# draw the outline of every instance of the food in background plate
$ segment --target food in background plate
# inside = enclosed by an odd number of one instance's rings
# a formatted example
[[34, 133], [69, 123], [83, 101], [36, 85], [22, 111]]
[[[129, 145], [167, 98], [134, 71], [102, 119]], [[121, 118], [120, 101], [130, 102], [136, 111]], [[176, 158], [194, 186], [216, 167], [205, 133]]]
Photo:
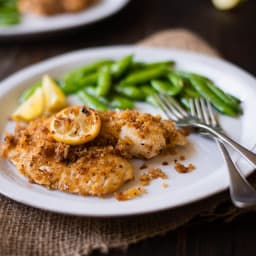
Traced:
[[[153, 116], [149, 114], [143, 114], [134, 110], [118, 111], [96, 111], [84, 106], [72, 106], [59, 112], [65, 111], [65, 116], [61, 118], [58, 113], [49, 117], [43, 117], [30, 122], [26, 124], [18, 121], [16, 127], [14, 134], [7, 134], [1, 146], [1, 156], [11, 161], [22, 174], [29, 178], [30, 181], [44, 186], [50, 189], [54, 189], [77, 194], [102, 196], [116, 191], [126, 182], [133, 179], [133, 167], [128, 160], [134, 158], [150, 159], [158, 155], [165, 150], [171, 149], [179, 145], [184, 147], [187, 141], [183, 134], [177, 129], [172, 121], [162, 119], [158, 116]], [[55, 140], [56, 132], [62, 132], [79, 136], [83, 136], [82, 131], [86, 131], [88, 136], [92, 134], [97, 136], [92, 140], [78, 145], [74, 145], [66, 140]], [[101, 128], [98, 130], [97, 118], [93, 118], [95, 121], [95, 131], [91, 122], [74, 123], [75, 118], [67, 118], [74, 115], [74, 109], [79, 111], [87, 120], [92, 115], [99, 118], [101, 123]], [[58, 131], [51, 130], [51, 123], [58, 118]], [[91, 129], [86, 129], [88, 124]]]
[[17, 1], [15, 0], [0, 0], [0, 26], [2, 25], [6, 26], [7, 25], [14, 25], [19, 23], [20, 21], [20, 16], [17, 5]]
[[32, 14], [48, 16], [57, 14], [62, 13], [73, 13], [81, 11], [87, 9], [92, 5], [98, 0], [0, 0], [0, 26], [13, 25], [20, 23], [21, 19], [21, 14], [31, 13]]
[[23, 13], [32, 13], [42, 15], [53, 15], [58, 13], [71, 12], [77, 12], [87, 8], [96, 1], [94, 0], [43, 0], [18, 0], [18, 2], [19, 10]]

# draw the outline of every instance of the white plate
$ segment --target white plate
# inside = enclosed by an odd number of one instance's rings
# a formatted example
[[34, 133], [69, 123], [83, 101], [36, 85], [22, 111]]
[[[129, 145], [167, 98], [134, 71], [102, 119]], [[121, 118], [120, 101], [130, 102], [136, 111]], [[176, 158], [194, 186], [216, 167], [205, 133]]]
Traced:
[[97, 21], [107, 17], [117, 12], [121, 9], [127, 4], [129, 0], [100, 0], [98, 3], [83, 11], [73, 14], [61, 14], [47, 17], [43, 17], [32, 15], [22, 15], [21, 23], [13, 26], [8, 26], [6, 27], [0, 26], [0, 37], [6, 37], [24, 35], [29, 35], [37, 33], [48, 32], [66, 29], [89, 24]]
[[[205, 198], [228, 187], [228, 179], [225, 167], [214, 143], [197, 135], [189, 135], [190, 146], [184, 150], [184, 154], [187, 158], [186, 163], [193, 163], [196, 167], [195, 171], [185, 174], [179, 174], [174, 170], [173, 161], [176, 156], [159, 157], [153, 160], [149, 161], [150, 165], [159, 166], [168, 174], [169, 179], [165, 181], [159, 179], [152, 182], [148, 188], [148, 193], [142, 196], [129, 201], [119, 202], [112, 197], [104, 199], [92, 197], [84, 197], [46, 189], [38, 185], [33, 185], [27, 182], [26, 178], [19, 174], [15, 168], [4, 159], [0, 159], [0, 192], [8, 197], [20, 202], [39, 208], [61, 213], [86, 216], [115, 216], [139, 214], [173, 208]], [[77, 66], [102, 58], [119, 58], [127, 54], [133, 53], [139, 61], [153, 61], [173, 59], [177, 62], [180, 69], [196, 72], [209, 77], [225, 90], [239, 97], [243, 102], [244, 115], [238, 119], [222, 117], [222, 123], [229, 135], [250, 149], [256, 141], [255, 129], [256, 125], [255, 111], [256, 107], [256, 81], [252, 76], [233, 65], [219, 59], [181, 51], [155, 48], [125, 47], [99, 48], [74, 52], [57, 57], [25, 69], [13, 75], [1, 83], [0, 90], [1, 113], [0, 118], [0, 133], [5, 132], [8, 117], [17, 105], [17, 98], [25, 88], [39, 79], [45, 72], [57, 78]], [[158, 113], [157, 109], [142, 104], [138, 107], [145, 112]], [[173, 164], [167, 166], [160, 166], [164, 159]], [[161, 184], [166, 181], [170, 187], [164, 189]], [[137, 160], [133, 162], [136, 168], [142, 162]], [[125, 187], [133, 185], [137, 181], [130, 183]], [[246, 175], [251, 171], [245, 171]]]

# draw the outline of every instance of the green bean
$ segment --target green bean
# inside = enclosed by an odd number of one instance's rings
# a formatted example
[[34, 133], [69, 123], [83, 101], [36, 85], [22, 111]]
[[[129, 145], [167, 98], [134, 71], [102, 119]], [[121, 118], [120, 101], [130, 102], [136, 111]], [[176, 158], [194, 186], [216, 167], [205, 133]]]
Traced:
[[145, 67], [146, 65], [146, 63], [142, 62], [135, 61], [137, 62], [132, 62], [131, 67], [130, 65], [130, 70], [137, 70]]
[[184, 79], [185, 77], [185, 79], [189, 79], [191, 75], [194, 75], [206, 81], [210, 81], [208, 82], [212, 81], [208, 78], [202, 75], [200, 75], [196, 73], [187, 72], [178, 70], [174, 70], [176, 71], [171, 71], [173, 72], [177, 75]]
[[67, 93], [67, 94], [76, 92], [80, 89], [82, 89], [80, 87], [76, 88], [77, 84], [81, 84], [84, 78], [89, 75], [97, 72], [102, 66], [110, 65], [114, 62], [111, 60], [101, 60], [96, 62], [95, 62], [79, 68], [74, 70], [65, 76], [64, 81], [64, 86], [62, 87], [65, 93]]
[[133, 84], [135, 85], [144, 83], [148, 82], [153, 79], [156, 79], [163, 76], [167, 71], [166, 67], [161, 66], [159, 67], [147, 68], [140, 71], [135, 72], [127, 76], [122, 82], [125, 84]]
[[213, 83], [210, 79], [207, 78], [197, 74], [192, 74], [193, 76], [198, 78], [205, 82], [205, 83], [207, 86], [212, 92], [213, 93], [228, 106], [229, 106], [235, 110], [239, 113], [242, 111], [239, 105], [240, 104], [239, 100], [235, 98], [236, 97], [230, 95], [226, 93], [218, 87], [215, 85]]
[[160, 67], [172, 68], [175, 64], [175, 62], [173, 61], [163, 61], [159, 62], [153, 62], [149, 63], [141, 62], [133, 62], [130, 67], [129, 72], [132, 72], [147, 68]]
[[191, 98], [184, 96], [180, 97], [179, 96], [179, 100], [184, 107], [189, 110], [190, 108], [190, 104], [189, 99]]
[[83, 88], [83, 92], [84, 91], [93, 96], [97, 97], [96, 94], [97, 96], [96, 92], [97, 88], [98, 87], [94, 86], [90, 85], [92, 86], [85, 86], [87, 87]]
[[127, 98], [119, 95], [114, 95], [110, 100], [109, 102], [111, 107], [114, 109], [130, 109], [134, 108], [134, 102]]
[[70, 94], [75, 93], [82, 89], [86, 86], [93, 85], [97, 83], [98, 75], [98, 73], [94, 73], [86, 75], [85, 76], [80, 78], [80, 79], [73, 83], [72, 83], [65, 81], [61, 88], [65, 94]]
[[143, 100], [145, 99], [145, 95], [143, 91], [139, 88], [133, 85], [120, 85], [116, 86], [115, 90], [119, 93], [131, 99], [138, 100]]
[[182, 90], [184, 86], [184, 82], [182, 78], [174, 72], [169, 72], [167, 76], [167, 77], [174, 87], [175, 88], [176, 88], [178, 94], [181, 90]]
[[222, 90], [216, 86], [212, 83], [211, 82], [207, 82], [207, 84], [211, 91], [217, 95], [220, 99], [228, 105], [239, 110], [239, 104], [240, 104], [239, 100], [235, 98], [236, 97], [230, 95], [226, 93]]
[[185, 95], [187, 97], [197, 98], [201, 96], [200, 95], [194, 88], [191, 84], [189, 80], [185, 79], [183, 79], [184, 81], [184, 86], [182, 91], [182, 95]]
[[200, 94], [195, 90], [190, 87], [185, 86], [182, 93], [183, 94], [192, 98], [199, 98], [200, 96]]
[[171, 61], [163, 61], [148, 63], [145, 64], [145, 67], [149, 68], [158, 67], [162, 67], [160, 66], [164, 67], [171, 68], [175, 65], [175, 61], [169, 60]]
[[148, 96], [152, 95], [156, 93], [156, 90], [152, 87], [149, 85], [146, 84], [140, 87], [143, 92], [146, 96]]
[[77, 93], [77, 94], [79, 98], [82, 102], [84, 104], [92, 108], [97, 110], [101, 110], [105, 111], [108, 110], [108, 106], [103, 102], [99, 100], [99, 99], [92, 95], [91, 95], [84, 90], [82, 90]]
[[15, 0], [10, 0], [6, 1], [0, 1], [0, 25], [11, 25], [18, 24], [20, 21], [20, 15], [17, 6], [17, 1]]
[[231, 107], [226, 104], [216, 95], [211, 91], [203, 79], [199, 77], [194, 75], [190, 75], [190, 80], [192, 85], [202, 97], [209, 99], [215, 108], [222, 113], [231, 116], [237, 116], [238, 114], [238, 110]]
[[113, 60], [107, 59], [103, 59], [81, 67], [72, 71], [72, 72], [67, 75], [67, 77], [72, 77], [72, 75], [77, 76], [75, 75], [80, 75], [84, 76], [86, 74], [93, 73], [95, 72], [104, 66], [113, 64]]
[[227, 93], [227, 94], [231, 99], [232, 97], [232, 100], [238, 104], [242, 103], [241, 102], [241, 100], [235, 96]]
[[42, 82], [40, 81], [36, 83], [30, 87], [25, 90], [21, 95], [18, 100], [19, 103], [21, 104], [30, 98], [38, 88], [42, 86]]
[[237, 98], [231, 95], [226, 93], [218, 87], [208, 78], [204, 76], [198, 74], [192, 73], [192, 75], [201, 79], [204, 80], [207, 85], [210, 89], [215, 94], [226, 103], [226, 104], [232, 106], [230, 107], [238, 108], [241, 101]]
[[202, 75], [201, 75], [194, 73], [188, 73], [181, 71], [179, 71], [175, 73], [177, 73], [183, 77], [185, 77], [189, 79], [190, 75], [195, 76], [203, 80], [213, 92], [227, 104], [235, 108], [239, 108], [239, 106], [238, 105], [242, 102], [238, 98], [225, 92], [215, 85], [212, 81], [212, 80]]
[[147, 102], [152, 105], [155, 106], [157, 106], [156, 100], [154, 96], [156, 93], [155, 89], [153, 88], [149, 85], [143, 85], [142, 87], [141, 85], [141, 90], [142, 90], [146, 97], [145, 101], [146, 99], [146, 103]]
[[103, 69], [99, 72], [98, 77], [96, 93], [97, 96], [105, 96], [109, 93], [111, 86], [112, 81], [111, 80], [111, 75], [110, 71], [108, 67], [104, 67], [104, 69]]
[[112, 68], [112, 73], [114, 77], [119, 78], [121, 76], [128, 70], [132, 63], [133, 59], [133, 55], [128, 55], [118, 61], [112, 65], [111, 70]]
[[174, 96], [178, 94], [181, 90], [181, 88], [175, 87], [171, 84], [169, 82], [158, 80], [151, 80], [151, 84], [154, 89], [160, 93], [165, 94], [172, 96]]

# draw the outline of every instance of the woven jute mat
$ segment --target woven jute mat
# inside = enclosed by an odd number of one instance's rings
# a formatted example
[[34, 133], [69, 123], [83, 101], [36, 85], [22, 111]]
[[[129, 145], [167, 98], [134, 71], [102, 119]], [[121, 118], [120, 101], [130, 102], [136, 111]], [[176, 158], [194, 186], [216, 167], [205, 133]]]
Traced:
[[[24, 256], [35, 255], [39, 256], [72, 255], [87, 255], [96, 249], [106, 253], [110, 248], [118, 248], [125, 249], [131, 244], [135, 243], [144, 239], [165, 233], [185, 224], [193, 222], [195, 218], [211, 220], [220, 217], [229, 220], [244, 212], [234, 208], [230, 202], [228, 192], [223, 192], [212, 197], [186, 206], [171, 210], [140, 216], [110, 219], [98, 218], [87, 218], [66, 216], [43, 211], [19, 204], [0, 195], [0, 255], [7, 256]], [[150, 46], [159, 46], [169, 48], [178, 48], [218, 56], [218, 53], [199, 37], [188, 31], [179, 29], [160, 32], [140, 42], [139, 45]]]

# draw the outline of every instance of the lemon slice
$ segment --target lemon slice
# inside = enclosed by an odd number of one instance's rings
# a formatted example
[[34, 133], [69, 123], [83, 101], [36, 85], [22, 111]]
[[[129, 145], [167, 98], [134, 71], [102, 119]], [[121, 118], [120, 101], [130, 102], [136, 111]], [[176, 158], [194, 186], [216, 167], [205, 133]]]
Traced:
[[48, 112], [56, 112], [62, 109], [67, 106], [67, 101], [65, 96], [61, 89], [58, 86], [54, 80], [47, 75], [45, 75], [42, 80], [42, 88], [44, 93], [45, 99], [45, 111]]
[[238, 5], [241, 1], [242, 0], [212, 0], [213, 3], [216, 8], [220, 10], [228, 10], [233, 8]]
[[43, 90], [40, 88], [38, 88], [32, 96], [26, 101], [18, 107], [16, 111], [12, 114], [12, 119], [17, 121], [19, 120], [23, 121], [28, 122], [38, 117], [43, 114], [44, 108], [44, 97]]
[[76, 145], [83, 144], [92, 140], [99, 134], [101, 126], [101, 120], [98, 114], [92, 109], [88, 107], [84, 106], [73, 106], [66, 108], [61, 111], [52, 117], [50, 124], [50, 132], [53, 138], [57, 141], [62, 142], [67, 144]]

